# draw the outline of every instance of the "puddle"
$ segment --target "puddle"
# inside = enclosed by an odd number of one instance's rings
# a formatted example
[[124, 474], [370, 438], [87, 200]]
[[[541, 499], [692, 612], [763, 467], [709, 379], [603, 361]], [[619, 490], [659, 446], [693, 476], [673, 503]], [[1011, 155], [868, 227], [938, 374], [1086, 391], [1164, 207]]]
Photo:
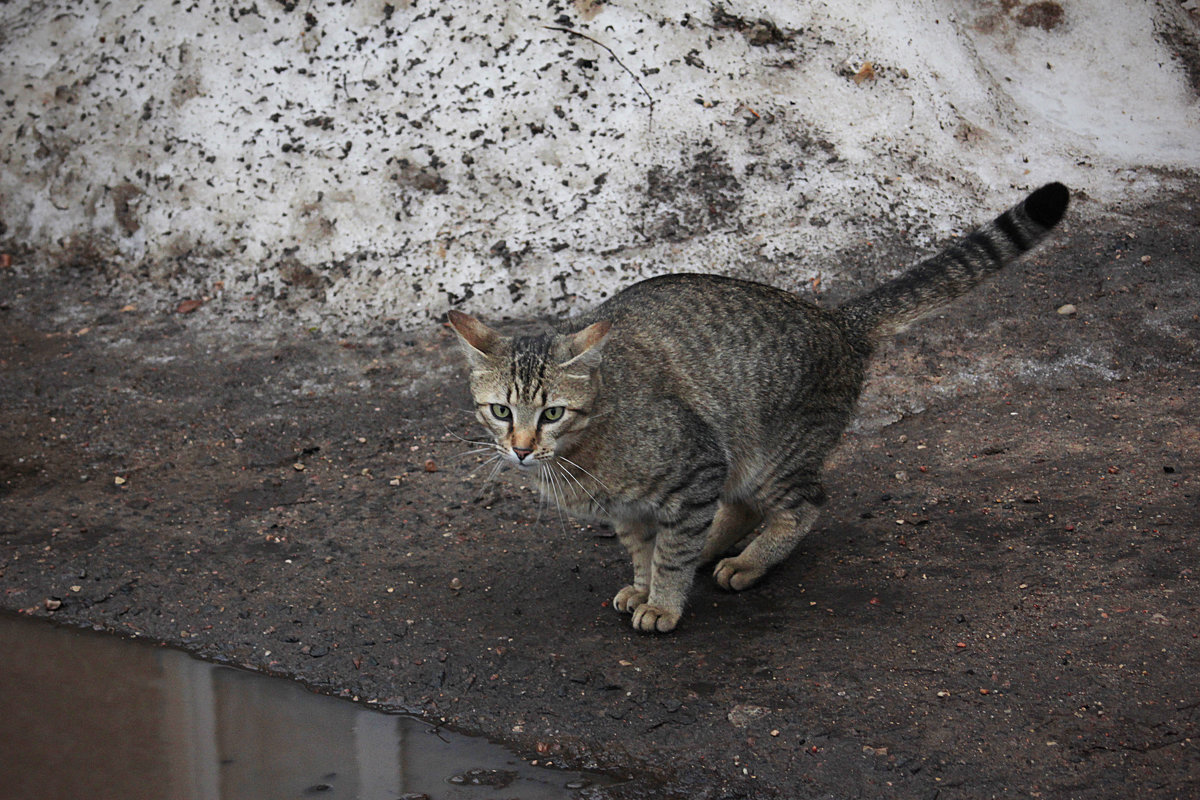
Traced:
[[502, 747], [483, 740], [438, 730], [415, 718], [382, 713], [344, 700], [313, 693], [296, 683], [201, 661], [180, 651], [100, 633], [58, 627], [48, 623], [0, 614], [0, 793], [9, 800], [45, 800], [49, 798], [119, 797], [125, 800], [261, 800], [311, 798], [378, 800], [508, 800], [578, 800], [591, 794], [586, 787], [613, 784], [609, 777], [529, 765]]

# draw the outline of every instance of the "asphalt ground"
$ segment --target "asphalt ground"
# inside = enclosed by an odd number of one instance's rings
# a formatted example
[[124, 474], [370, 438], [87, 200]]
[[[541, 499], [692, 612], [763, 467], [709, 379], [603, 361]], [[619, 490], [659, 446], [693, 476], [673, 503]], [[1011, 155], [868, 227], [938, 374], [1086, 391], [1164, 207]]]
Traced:
[[[1083, 202], [1051, 243], [960, 303], [902, 334], [879, 354], [856, 423], [829, 465], [830, 501], [814, 531], [790, 559], [750, 592], [727, 594], [702, 573], [680, 627], [670, 636], [639, 636], [609, 602], [630, 568], [611, 531], [562, 516], [509, 476], [488, 483], [488, 470], [462, 439], [476, 438], [456, 345], [446, 328], [341, 338], [233, 312], [253, 299], [151, 307], [128, 303], [119, 279], [13, 267], [0, 270], [0, 604], [23, 614], [153, 639], [220, 662], [236, 664], [508, 742], [529, 758], [632, 776], [601, 797], [782, 798], [1200, 797], [1200, 596], [1194, 571], [1200, 563], [1200, 213], [1189, 192], [1141, 205], [1106, 209]], [[877, 246], [863, 269], [888, 260]]]

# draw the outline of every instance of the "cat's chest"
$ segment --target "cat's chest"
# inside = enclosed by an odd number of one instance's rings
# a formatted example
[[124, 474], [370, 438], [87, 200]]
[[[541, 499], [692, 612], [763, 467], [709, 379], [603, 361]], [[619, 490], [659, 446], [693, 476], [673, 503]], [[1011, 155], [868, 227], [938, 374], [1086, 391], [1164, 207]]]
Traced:
[[538, 484], [542, 495], [560, 508], [574, 516], [589, 519], [606, 520], [611, 519], [608, 509], [615, 505], [614, 500], [602, 482], [584, 473], [579, 468], [568, 468], [561, 464], [549, 464], [540, 470]]
[[543, 496], [571, 515], [580, 518], [614, 523], [626, 519], [643, 518], [646, 514], [645, 503], [641, 501], [639, 487], [613, 474], [596, 474], [602, 471], [595, 465], [585, 467], [573, 462], [559, 462], [545, 466], [540, 472], [538, 484]]

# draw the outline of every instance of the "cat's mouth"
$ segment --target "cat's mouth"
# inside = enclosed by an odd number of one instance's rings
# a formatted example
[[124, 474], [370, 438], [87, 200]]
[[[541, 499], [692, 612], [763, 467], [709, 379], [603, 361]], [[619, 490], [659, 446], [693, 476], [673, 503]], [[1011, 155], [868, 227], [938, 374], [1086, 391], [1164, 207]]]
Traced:
[[522, 456], [510, 450], [507, 454], [507, 460], [512, 464], [522, 471], [528, 471], [541, 466], [543, 462], [535, 454], [531, 453]]
[[556, 453], [544, 450], [531, 452], [522, 455], [509, 449], [505, 456], [506, 460], [523, 472], [536, 471], [549, 466], [556, 460]]

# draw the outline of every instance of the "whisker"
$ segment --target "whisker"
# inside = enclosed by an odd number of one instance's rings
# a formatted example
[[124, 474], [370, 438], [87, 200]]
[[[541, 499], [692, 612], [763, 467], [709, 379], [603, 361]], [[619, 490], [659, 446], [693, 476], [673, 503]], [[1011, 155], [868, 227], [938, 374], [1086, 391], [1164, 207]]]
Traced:
[[598, 501], [592, 492], [587, 489], [580, 481], [577, 476], [574, 475], [562, 465], [556, 463], [557, 468], [582, 491], [589, 497], [590, 501], [606, 515], [609, 514], [603, 504]]
[[539, 469], [539, 476], [547, 479], [547, 482], [551, 488], [555, 502], [559, 512], [560, 521], [560, 525], [564, 534], [567, 535], [567, 529], [564, 510], [565, 500], [563, 488], [561, 484], [561, 480], [550, 467], [549, 463], [542, 463]]
[[546, 481], [543, 470], [540, 467], [536, 475], [539, 492], [539, 497], [538, 514], [535, 523], [540, 523], [542, 517], [545, 510], [550, 503], [554, 502], [553, 491], [553, 487]]
[[485, 468], [490, 464], [491, 468], [487, 475], [483, 480], [483, 484], [480, 489], [477, 499], [484, 501], [486, 505], [491, 506], [497, 501], [496, 486], [496, 478], [503, 465], [503, 459], [501, 453], [497, 453], [490, 458], [483, 461], [480, 466]]
[[557, 458], [578, 469], [588, 477], [595, 481], [598, 486], [606, 491], [611, 491], [602, 481], [590, 472], [575, 462], [563, 456], [559, 455]]
[[481, 447], [499, 450], [502, 449], [501, 446], [492, 441], [484, 440], [472, 440], [459, 437], [462, 443], [472, 445], [476, 445]]
[[536, 522], [540, 523], [543, 514], [546, 508], [552, 503], [556, 503], [553, 484], [546, 480], [540, 469], [538, 476], [539, 482], [539, 508]]
[[445, 433], [464, 443], [479, 445], [496, 448], [499, 449], [499, 445], [494, 442], [485, 440], [475, 440], [467, 438], [456, 433], [447, 426], [443, 426], [445, 429]]
[[495, 448], [483, 447], [460, 452], [452, 455], [455, 458], [461, 458], [480, 453], [494, 451]]
[[484, 462], [484, 464], [491, 463], [493, 466], [486, 479], [488, 483], [493, 483], [504, 466], [504, 459], [502, 453], [496, 453], [492, 458]]

